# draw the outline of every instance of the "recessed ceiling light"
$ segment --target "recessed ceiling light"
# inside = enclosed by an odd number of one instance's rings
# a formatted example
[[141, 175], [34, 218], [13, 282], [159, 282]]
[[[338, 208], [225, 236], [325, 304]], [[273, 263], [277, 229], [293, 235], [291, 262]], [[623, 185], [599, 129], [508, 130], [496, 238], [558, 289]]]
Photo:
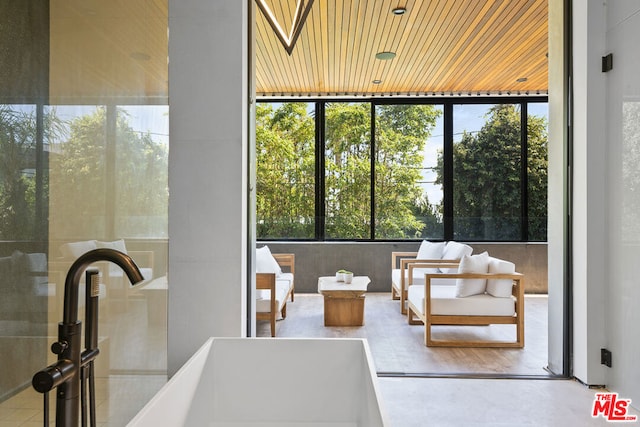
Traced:
[[381, 84], [382, 82], [382, 80], [378, 79], [376, 79], [372, 81], [372, 83], [378, 85], [376, 84]]
[[389, 60], [395, 58], [396, 54], [395, 52], [379, 52], [375, 54], [376, 59], [383, 60]]
[[522, 78], [519, 78], [515, 81], [521, 83], [521, 82], [525, 82], [529, 79], [525, 77], [520, 77]]
[[393, 8], [391, 12], [395, 15], [403, 15], [406, 11], [406, 9], [407, 8], [399, 6], [401, 7], [397, 7]]

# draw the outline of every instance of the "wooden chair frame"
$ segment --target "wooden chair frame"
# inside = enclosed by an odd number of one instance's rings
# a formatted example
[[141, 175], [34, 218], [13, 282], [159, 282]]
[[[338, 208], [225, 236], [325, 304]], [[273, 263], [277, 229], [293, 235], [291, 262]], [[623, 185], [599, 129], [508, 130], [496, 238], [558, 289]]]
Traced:
[[[393, 285], [393, 280], [391, 286], [391, 294], [393, 300], [400, 300], [400, 310], [402, 314], [407, 314], [406, 302], [407, 298], [407, 292], [408, 286], [412, 285], [413, 276], [410, 267], [413, 265], [421, 265], [415, 268], [458, 268], [460, 260], [430, 259], [417, 259], [417, 252], [392, 252], [392, 270], [400, 268], [400, 289], [398, 292]], [[405, 274], [406, 269], [410, 274]]]
[[[423, 315], [409, 300], [408, 307], [408, 323], [413, 325], [418, 324], [425, 324], [425, 346], [459, 347], [507, 347], [524, 348], [524, 275], [519, 273], [507, 274], [458, 273], [456, 274], [425, 274], [425, 307], [423, 307]], [[431, 282], [432, 278], [457, 279], [471, 279], [475, 278], [498, 279], [509, 279], [513, 280], [512, 294], [515, 298], [515, 316], [486, 316], [464, 315], [437, 315], [431, 314]], [[516, 341], [472, 341], [450, 340], [432, 340], [431, 326], [436, 325], [488, 325], [491, 324], [516, 324]], [[415, 267], [426, 268], [423, 264]]]
[[[256, 290], [270, 290], [272, 297], [270, 301], [270, 308], [269, 312], [256, 312], [256, 320], [266, 320], [270, 321], [271, 334], [272, 338], [276, 336], [276, 319], [278, 312], [278, 308], [274, 297], [276, 290], [276, 277], [275, 273], [256, 273]], [[287, 270], [295, 277], [295, 254], [272, 254], [275, 259], [283, 270]], [[293, 279], [280, 313], [285, 320], [286, 316], [286, 300], [290, 297], [292, 302], [294, 301], [295, 283]]]

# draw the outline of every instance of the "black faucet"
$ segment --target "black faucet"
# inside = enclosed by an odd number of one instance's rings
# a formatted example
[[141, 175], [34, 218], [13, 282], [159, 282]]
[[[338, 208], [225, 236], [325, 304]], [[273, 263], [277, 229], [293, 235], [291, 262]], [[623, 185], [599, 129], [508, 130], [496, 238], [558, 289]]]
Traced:
[[[91, 364], [98, 354], [97, 343], [97, 291], [92, 298], [91, 307], [91, 314], [87, 313], [87, 331], [89, 339], [85, 339], [88, 349], [81, 353], [81, 323], [78, 319], [78, 299], [80, 280], [84, 271], [94, 262], [103, 261], [110, 261], [121, 267], [133, 285], [144, 279], [135, 263], [128, 255], [113, 249], [103, 248], [90, 251], [80, 256], [71, 266], [65, 279], [63, 321], [58, 324], [58, 341], [53, 343], [51, 347], [52, 352], [58, 355], [58, 362], [36, 373], [31, 381], [35, 390], [42, 393], [47, 393], [56, 387], [56, 427], [77, 427], [79, 422], [81, 373], [84, 366]], [[87, 272], [87, 302], [89, 302], [90, 279], [97, 278], [97, 270]], [[45, 412], [47, 407], [45, 402]]]

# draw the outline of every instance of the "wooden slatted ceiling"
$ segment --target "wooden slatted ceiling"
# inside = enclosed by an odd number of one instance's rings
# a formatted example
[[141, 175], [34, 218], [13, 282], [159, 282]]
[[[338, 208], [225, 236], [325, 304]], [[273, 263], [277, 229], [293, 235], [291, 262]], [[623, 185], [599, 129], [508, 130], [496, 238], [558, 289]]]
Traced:
[[[337, 96], [499, 94], [547, 94], [547, 0], [399, 0], [316, 0], [292, 55], [288, 55], [259, 11], [256, 18], [256, 86], [258, 96]], [[290, 28], [296, 0], [271, 0], [272, 9], [285, 28]], [[398, 55], [390, 61], [375, 60], [375, 52], [392, 51]], [[402, 16], [392, 15], [391, 9], [399, 5], [405, 5], [408, 11]], [[375, 78], [383, 81], [378, 85], [372, 83]], [[516, 82], [520, 78], [527, 78], [526, 82]]]

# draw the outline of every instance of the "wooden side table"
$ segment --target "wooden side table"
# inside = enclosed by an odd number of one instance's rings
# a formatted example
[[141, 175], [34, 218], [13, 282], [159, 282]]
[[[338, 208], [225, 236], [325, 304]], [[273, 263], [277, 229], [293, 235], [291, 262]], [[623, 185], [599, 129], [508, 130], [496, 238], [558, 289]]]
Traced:
[[324, 326], [362, 326], [364, 323], [364, 309], [365, 295], [370, 279], [366, 276], [354, 276], [351, 284], [346, 284], [343, 282], [338, 282], [334, 276], [320, 277], [318, 280], [318, 292], [324, 296]]

